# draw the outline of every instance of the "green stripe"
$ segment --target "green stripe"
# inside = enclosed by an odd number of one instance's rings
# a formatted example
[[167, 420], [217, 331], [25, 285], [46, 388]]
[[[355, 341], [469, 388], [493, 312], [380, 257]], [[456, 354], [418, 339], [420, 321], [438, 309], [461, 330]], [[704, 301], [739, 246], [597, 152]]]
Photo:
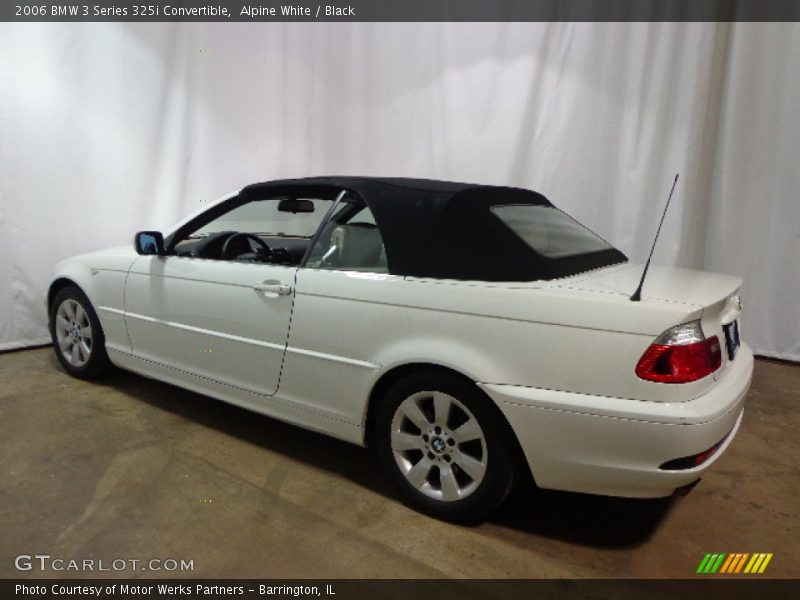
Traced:
[[717, 553], [713, 553], [710, 558], [709, 562], [706, 565], [703, 571], [703, 573], [710, 573], [713, 566], [717, 559], [719, 555]]
[[696, 571], [696, 573], [702, 573], [711, 556], [708, 552], [702, 560]]
[[709, 561], [706, 565], [703, 571], [703, 573], [710, 573], [711, 569], [716, 561], [718, 557], [718, 553], [713, 553]]
[[720, 553], [719, 557], [713, 567], [710, 571], [712, 574], [717, 572], [717, 571], [721, 565], [726, 555], [725, 553]]

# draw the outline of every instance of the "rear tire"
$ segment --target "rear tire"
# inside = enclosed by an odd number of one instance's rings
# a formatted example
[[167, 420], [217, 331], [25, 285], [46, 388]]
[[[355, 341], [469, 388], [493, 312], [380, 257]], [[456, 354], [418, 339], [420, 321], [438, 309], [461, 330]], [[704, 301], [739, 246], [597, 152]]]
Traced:
[[515, 478], [515, 464], [512, 441], [508, 439], [508, 427], [495, 405], [472, 383], [450, 374], [429, 372], [413, 375], [394, 384], [379, 401], [374, 424], [374, 444], [381, 462], [409, 505], [436, 518], [457, 522], [474, 522], [484, 518], [508, 496]]
[[97, 315], [85, 294], [78, 287], [68, 286], [60, 290], [51, 303], [49, 319], [49, 326], [54, 349], [57, 358], [66, 372], [73, 377], [88, 380], [98, 378], [110, 371], [111, 364], [106, 351], [104, 334]]

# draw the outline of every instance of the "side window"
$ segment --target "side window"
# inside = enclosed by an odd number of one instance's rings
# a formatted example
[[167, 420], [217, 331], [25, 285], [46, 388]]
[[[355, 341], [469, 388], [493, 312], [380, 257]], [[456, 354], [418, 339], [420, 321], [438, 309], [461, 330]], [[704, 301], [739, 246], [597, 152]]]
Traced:
[[333, 203], [333, 198], [310, 198], [281, 196], [248, 201], [208, 220], [197, 224], [197, 228], [176, 243], [175, 252], [178, 256], [208, 259], [266, 263], [293, 266], [300, 264], [314, 235]]
[[309, 256], [306, 266], [310, 268], [337, 270], [349, 270], [363, 272], [388, 273], [388, 267], [383, 240], [372, 213], [364, 202], [345, 200], [339, 206], [328, 222], [324, 226]]

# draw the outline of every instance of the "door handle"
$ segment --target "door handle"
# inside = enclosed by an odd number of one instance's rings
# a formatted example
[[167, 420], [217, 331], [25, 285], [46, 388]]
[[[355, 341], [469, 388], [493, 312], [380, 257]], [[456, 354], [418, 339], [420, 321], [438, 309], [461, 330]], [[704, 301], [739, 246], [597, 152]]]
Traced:
[[266, 283], [254, 285], [253, 289], [259, 292], [263, 292], [267, 294], [274, 294], [278, 296], [290, 295], [292, 289], [291, 286], [277, 282], [264, 282]]

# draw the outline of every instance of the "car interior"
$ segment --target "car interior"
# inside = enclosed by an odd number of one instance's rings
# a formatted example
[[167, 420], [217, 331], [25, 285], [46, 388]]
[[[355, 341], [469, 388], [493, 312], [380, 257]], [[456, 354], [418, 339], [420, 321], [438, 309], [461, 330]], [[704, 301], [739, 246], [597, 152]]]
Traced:
[[[236, 208], [197, 229], [175, 245], [174, 252], [176, 256], [244, 262], [256, 262], [299, 267], [308, 252], [320, 223], [330, 208], [330, 202], [296, 198], [280, 198], [268, 205], [265, 201], [258, 200]], [[326, 269], [346, 269], [384, 273], [388, 272], [386, 253], [379, 230], [369, 209], [362, 200], [347, 197], [321, 229], [307, 263], [308, 267]], [[276, 207], [278, 215], [270, 214], [267, 221], [264, 215]], [[259, 231], [269, 226], [277, 231]], [[214, 230], [226, 225], [232, 226], [219, 231]]]
[[231, 260], [249, 262], [261, 262], [274, 264], [299, 265], [310, 243], [309, 238], [284, 237], [267, 234], [259, 234], [237, 231], [222, 231], [195, 239], [187, 239], [177, 244], [175, 250], [175, 255], [218, 260]]

